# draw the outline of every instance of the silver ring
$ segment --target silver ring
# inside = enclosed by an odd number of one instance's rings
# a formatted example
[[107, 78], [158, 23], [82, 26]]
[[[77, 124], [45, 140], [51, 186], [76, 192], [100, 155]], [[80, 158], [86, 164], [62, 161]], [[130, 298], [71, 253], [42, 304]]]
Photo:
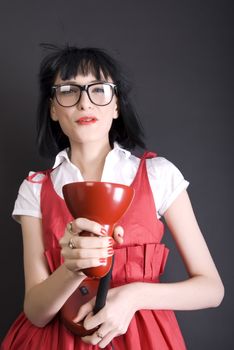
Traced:
[[103, 339], [104, 337], [101, 333], [97, 331], [96, 334], [98, 338]]
[[68, 225], [68, 229], [69, 233], [73, 234], [72, 227], [72, 222], [69, 222]]
[[74, 243], [73, 238], [70, 238], [69, 242], [68, 243], [68, 247], [71, 249], [75, 249], [76, 247]]

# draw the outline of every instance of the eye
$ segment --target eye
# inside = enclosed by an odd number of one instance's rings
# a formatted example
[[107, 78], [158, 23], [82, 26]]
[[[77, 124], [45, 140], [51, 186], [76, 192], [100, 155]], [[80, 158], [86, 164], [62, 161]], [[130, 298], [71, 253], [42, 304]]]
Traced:
[[70, 85], [62, 85], [64, 86], [60, 86], [58, 90], [58, 93], [61, 95], [67, 95], [77, 93], [77, 92], [79, 89], [78, 87]]
[[93, 86], [91, 92], [93, 93], [100, 94], [104, 94], [105, 92], [104, 87], [101, 85], [97, 85], [99, 86]]

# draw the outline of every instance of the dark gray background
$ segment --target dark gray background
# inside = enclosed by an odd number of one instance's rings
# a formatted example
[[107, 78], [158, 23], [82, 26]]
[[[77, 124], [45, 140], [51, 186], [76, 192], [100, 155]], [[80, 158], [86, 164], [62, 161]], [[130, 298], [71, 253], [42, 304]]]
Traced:
[[[38, 156], [35, 145], [35, 115], [37, 96], [37, 75], [39, 63], [43, 55], [39, 42], [65, 43], [106, 48], [123, 63], [134, 84], [133, 96], [146, 132], [149, 148], [175, 163], [190, 182], [189, 192], [200, 225], [225, 285], [226, 291], [225, 299], [219, 308], [187, 312], [176, 312], [189, 349], [230, 349], [233, 345], [232, 333], [233, 291], [233, 227], [232, 223], [233, 195], [232, 179], [234, 174], [233, 159], [233, 94], [234, 87], [233, 52], [233, 1], [94, 1], [20, 1], [16, 2], [2, 0], [0, 4], [0, 37], [1, 47], [0, 62], [1, 160], [1, 261], [0, 336], [2, 337], [22, 308], [24, 286], [22, 264], [22, 246], [20, 228], [11, 218], [11, 213], [19, 185], [29, 170], [45, 169], [49, 164]], [[186, 278], [185, 271], [167, 231], [164, 238], [171, 250], [164, 280], [175, 281]]]

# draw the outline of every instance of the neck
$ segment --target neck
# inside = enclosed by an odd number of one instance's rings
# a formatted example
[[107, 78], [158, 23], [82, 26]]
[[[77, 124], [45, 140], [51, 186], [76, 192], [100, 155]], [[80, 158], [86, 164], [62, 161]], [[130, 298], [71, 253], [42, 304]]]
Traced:
[[79, 145], [71, 144], [71, 162], [79, 168], [83, 177], [87, 181], [100, 181], [102, 174], [106, 156], [110, 152], [111, 148], [109, 142], [99, 143], [94, 142], [84, 143], [86, 144], [80, 143]]

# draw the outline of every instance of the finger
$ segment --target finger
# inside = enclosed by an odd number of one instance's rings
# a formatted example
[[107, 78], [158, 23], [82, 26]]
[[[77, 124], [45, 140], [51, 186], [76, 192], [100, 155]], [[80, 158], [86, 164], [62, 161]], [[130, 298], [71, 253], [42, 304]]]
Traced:
[[74, 244], [77, 249], [81, 248], [82, 249], [96, 249], [109, 248], [111, 245], [112, 247], [112, 237], [106, 236], [108, 237], [98, 237], [94, 236], [94, 237], [87, 236], [83, 237], [79, 236], [73, 236], [73, 238], [72, 239]]
[[105, 248], [95, 249], [79, 249], [81, 248], [72, 249], [68, 247], [63, 248], [61, 251], [62, 256], [66, 259], [81, 259], [100, 258], [107, 258], [113, 255], [114, 252], [112, 246], [109, 246]]
[[75, 248], [80, 249], [78, 248], [87, 249], [95, 249], [108, 248], [112, 246], [113, 241], [112, 237], [107, 236], [105, 237], [100, 237], [92, 236], [94, 237], [86, 236], [76, 236], [68, 234], [64, 236], [58, 241], [62, 249], [63, 248], [67, 248], [72, 249], [69, 247], [69, 243], [71, 239], [75, 247]]
[[103, 258], [99, 258], [101, 259], [87, 259], [71, 260], [67, 259], [64, 263], [67, 269], [71, 270], [69, 271], [77, 272], [84, 269], [94, 267], [102, 266], [106, 266], [107, 264], [107, 259]]
[[65, 246], [69, 246], [68, 245], [70, 238], [73, 238], [73, 234], [72, 236], [68, 230], [67, 225], [64, 233], [64, 234], [59, 240], [59, 244], [61, 247], [61, 248]]
[[96, 345], [100, 342], [100, 338], [96, 335], [96, 333], [95, 331], [92, 335], [84, 336], [86, 337], [81, 337], [82, 341], [85, 343], [89, 344]]
[[90, 302], [83, 304], [80, 308], [77, 315], [72, 321], [77, 323], [84, 319], [86, 316], [93, 315], [92, 311], [94, 306], [95, 300], [95, 298], [93, 298]]
[[[122, 330], [115, 328], [112, 323], [108, 322], [104, 322], [104, 317], [103, 319], [104, 313], [100, 312], [95, 315], [91, 313], [86, 317], [83, 324], [86, 329], [88, 330], [93, 329], [99, 326], [98, 331], [89, 336], [85, 337], [87, 342], [92, 342], [90, 343], [95, 344], [99, 343], [99, 347], [101, 345], [106, 345], [117, 335], [123, 334]], [[100, 336], [97, 334], [101, 335], [102, 339], [100, 341]]]
[[[117, 336], [116, 332], [114, 331], [110, 331], [112, 332], [107, 333], [99, 343], [98, 345], [100, 348], [104, 348], [112, 341], [115, 336]], [[102, 334], [101, 332], [102, 332], [100, 328], [99, 332]]]
[[[97, 327], [103, 323], [105, 319], [105, 313], [102, 308], [99, 312], [94, 315], [89, 315], [84, 321], [84, 327], [88, 330], [92, 329]], [[103, 327], [104, 325], [100, 326]]]
[[100, 328], [91, 335], [86, 336], [81, 338], [84, 342], [89, 344], [96, 345], [98, 344], [99, 347], [102, 348], [109, 344], [116, 335], [116, 332], [113, 330], [105, 334], [102, 325]]
[[[100, 336], [96, 335], [98, 334], [97, 332], [99, 331], [96, 331], [92, 334], [81, 338], [85, 343], [89, 343], [90, 344], [95, 345], [99, 343], [101, 339], [100, 340]], [[84, 328], [88, 329], [92, 329], [91, 328], [87, 328], [87, 326], [86, 325], [89, 320], [93, 318], [93, 314], [94, 313], [90, 312], [85, 319], [83, 323]], [[101, 323], [97, 324], [100, 325], [100, 324]]]
[[119, 244], [122, 244], [124, 240], [123, 238], [124, 236], [124, 230], [122, 226], [116, 226], [114, 230], [113, 237], [115, 241]]
[[106, 230], [103, 226], [96, 222], [85, 218], [77, 218], [76, 220], [72, 221], [72, 233], [76, 234], [81, 232], [83, 231], [87, 231], [96, 235], [101, 236], [105, 236], [107, 235], [107, 231]]
[[79, 228], [78, 228], [76, 224], [75, 226], [75, 221], [69, 221], [71, 222], [67, 223], [65, 231], [65, 234], [68, 234], [73, 236], [74, 235], [80, 234], [79, 233], [83, 230]]
[[[89, 344], [96, 345], [102, 340], [103, 340], [104, 336], [104, 334], [100, 332], [100, 328], [97, 329], [99, 330], [94, 331], [94, 333], [92, 334], [81, 338], [84, 342]], [[85, 318], [87, 319], [93, 316], [90, 314]], [[85, 325], [85, 322], [84, 323]]]

